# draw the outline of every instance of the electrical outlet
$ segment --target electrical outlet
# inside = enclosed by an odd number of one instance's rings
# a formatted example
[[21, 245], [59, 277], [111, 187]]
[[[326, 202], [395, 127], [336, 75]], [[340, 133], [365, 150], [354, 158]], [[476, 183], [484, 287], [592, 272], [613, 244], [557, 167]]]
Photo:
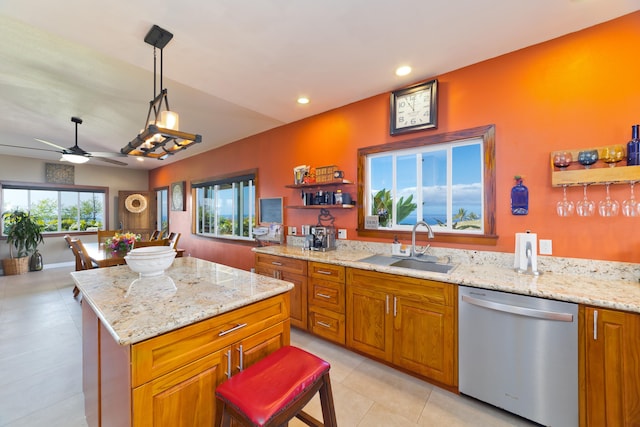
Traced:
[[347, 239], [347, 230], [345, 229], [338, 229], [338, 239]]
[[552, 255], [552, 240], [540, 240], [539, 243], [539, 251], [540, 255]]

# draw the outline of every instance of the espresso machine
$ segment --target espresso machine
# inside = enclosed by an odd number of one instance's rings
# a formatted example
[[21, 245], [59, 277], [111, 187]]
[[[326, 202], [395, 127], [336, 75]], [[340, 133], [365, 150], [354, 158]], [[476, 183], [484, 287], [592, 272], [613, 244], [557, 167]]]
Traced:
[[321, 251], [323, 252], [336, 249], [336, 232], [335, 227], [331, 226], [311, 226], [311, 232], [312, 240], [310, 250]]

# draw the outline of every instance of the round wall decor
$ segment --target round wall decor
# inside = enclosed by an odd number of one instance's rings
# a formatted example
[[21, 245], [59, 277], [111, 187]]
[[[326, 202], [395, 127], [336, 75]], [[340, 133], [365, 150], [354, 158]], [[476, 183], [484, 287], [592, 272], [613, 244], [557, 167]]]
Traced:
[[144, 211], [147, 207], [147, 201], [143, 195], [139, 194], [130, 194], [125, 200], [125, 206], [128, 211], [132, 213], [140, 213]]

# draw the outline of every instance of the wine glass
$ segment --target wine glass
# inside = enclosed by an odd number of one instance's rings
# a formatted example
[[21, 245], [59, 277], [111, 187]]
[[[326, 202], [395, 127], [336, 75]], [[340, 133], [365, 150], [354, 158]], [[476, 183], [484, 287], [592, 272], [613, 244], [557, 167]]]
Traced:
[[635, 217], [640, 216], [640, 206], [637, 202], [634, 195], [634, 188], [635, 182], [631, 180], [630, 185], [630, 197], [622, 202], [622, 212], [623, 216], [630, 217]]
[[606, 163], [611, 167], [615, 167], [616, 163], [621, 161], [624, 157], [625, 153], [623, 147], [619, 145], [607, 147], [602, 150], [601, 157], [605, 163]]
[[562, 186], [563, 188], [563, 199], [557, 203], [556, 209], [558, 216], [565, 217], [572, 216], [574, 212], [574, 203], [567, 199], [567, 193], [566, 195], [567, 188], [566, 184]]
[[554, 154], [553, 162], [554, 166], [562, 170], [566, 169], [570, 164], [573, 161], [572, 156], [570, 152], [559, 152]]
[[587, 198], [587, 186], [590, 184], [584, 183], [583, 193], [584, 195], [583, 199], [576, 204], [576, 211], [579, 216], [586, 217], [593, 216], [595, 211], [595, 203]]
[[589, 169], [591, 165], [593, 165], [598, 159], [598, 151], [594, 149], [595, 150], [589, 150], [581, 151], [579, 152], [578, 161], [581, 164], [586, 168], [584, 169]]
[[620, 208], [620, 203], [616, 200], [612, 200], [609, 191], [610, 183], [606, 182], [605, 185], [606, 191], [606, 195], [605, 199], [599, 202], [599, 209], [598, 209], [600, 216], [605, 217], [617, 216]]

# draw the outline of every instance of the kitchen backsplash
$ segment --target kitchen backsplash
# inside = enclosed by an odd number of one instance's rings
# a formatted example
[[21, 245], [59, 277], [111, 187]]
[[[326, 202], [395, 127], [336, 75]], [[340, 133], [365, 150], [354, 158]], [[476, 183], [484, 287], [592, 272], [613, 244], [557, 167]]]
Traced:
[[[547, 273], [578, 275], [587, 275], [604, 279], [627, 280], [636, 282], [640, 280], [640, 264], [609, 261], [581, 259], [575, 258], [564, 258], [538, 255], [538, 269], [542, 274]], [[499, 267], [512, 269], [514, 264], [514, 253], [510, 253], [444, 248], [440, 248], [432, 246], [429, 250], [429, 254], [439, 257], [451, 257], [453, 263], [484, 264], [491, 264]], [[369, 252], [373, 254], [391, 254], [391, 243], [382, 243], [337, 239], [336, 244], [337, 250], [351, 250]], [[287, 236], [287, 245], [302, 248], [305, 238], [301, 236]]]

